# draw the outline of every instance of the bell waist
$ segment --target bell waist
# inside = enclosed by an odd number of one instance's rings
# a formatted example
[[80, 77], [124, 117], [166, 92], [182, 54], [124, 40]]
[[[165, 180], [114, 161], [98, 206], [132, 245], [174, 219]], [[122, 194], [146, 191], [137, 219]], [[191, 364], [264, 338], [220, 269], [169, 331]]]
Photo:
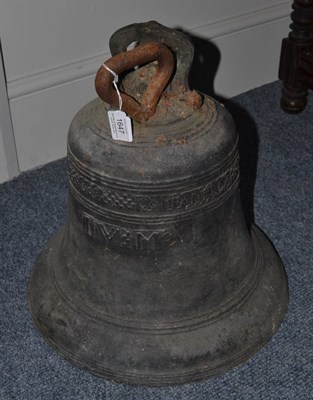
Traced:
[[203, 209], [207, 211], [219, 207], [226, 199], [232, 195], [239, 185], [239, 157], [236, 145], [224, 162], [213, 169], [196, 176], [170, 180], [161, 183], [145, 182], [132, 182], [113, 179], [88, 168], [74, 156], [70, 149], [68, 149], [68, 176], [70, 193], [79, 204], [94, 211], [99, 215], [106, 215], [109, 211], [111, 218], [115, 215], [117, 220], [121, 217], [132, 220], [142, 218], [151, 222], [155, 220], [160, 221], [160, 217], [165, 220], [190, 217], [190, 215]]

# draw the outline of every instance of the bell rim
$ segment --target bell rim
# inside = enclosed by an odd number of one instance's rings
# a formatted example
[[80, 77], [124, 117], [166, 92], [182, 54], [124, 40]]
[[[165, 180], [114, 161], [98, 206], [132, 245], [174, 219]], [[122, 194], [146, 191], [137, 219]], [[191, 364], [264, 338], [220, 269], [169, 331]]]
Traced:
[[[166, 370], [163, 374], [153, 370], [141, 371], [130, 373], [125, 370], [121, 372], [113, 368], [108, 368], [94, 362], [92, 364], [82, 357], [78, 357], [70, 351], [62, 344], [57, 342], [52, 335], [51, 336], [40, 322], [36, 314], [34, 304], [32, 297], [33, 288], [32, 284], [34, 275], [41, 264], [37, 261], [30, 278], [28, 292], [28, 302], [31, 316], [34, 324], [46, 342], [72, 364], [103, 378], [117, 382], [134, 385], [156, 387], [188, 383], [207, 379], [225, 372], [231, 368], [239, 365], [245, 362], [258, 352], [272, 337], [276, 333], [284, 318], [287, 309], [288, 301], [288, 288], [287, 279], [282, 262], [274, 247], [262, 230], [255, 225], [252, 225], [252, 229], [256, 231], [258, 236], [263, 244], [262, 250], [268, 246], [269, 253], [264, 252], [264, 262], [272, 265], [280, 275], [280, 287], [276, 289], [280, 296], [280, 303], [276, 310], [276, 314], [272, 318], [270, 328], [265, 331], [259, 339], [248, 346], [235, 353], [230, 357], [219, 362], [209, 364], [200, 368], [196, 366], [183, 369], [179, 372]], [[197, 330], [201, 331], [202, 327], [191, 329], [191, 331]], [[54, 237], [61, 234], [59, 230]], [[260, 280], [264, 275], [262, 270]], [[249, 296], [245, 304], [249, 302], [250, 296]], [[261, 286], [259, 280], [259, 284], [257, 290]], [[175, 332], [168, 334], [175, 335]]]

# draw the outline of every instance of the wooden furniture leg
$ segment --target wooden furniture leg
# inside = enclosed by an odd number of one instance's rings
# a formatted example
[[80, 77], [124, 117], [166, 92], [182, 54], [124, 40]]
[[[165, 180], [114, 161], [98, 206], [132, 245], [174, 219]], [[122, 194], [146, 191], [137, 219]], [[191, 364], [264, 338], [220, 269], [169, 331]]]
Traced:
[[281, 51], [279, 71], [279, 78], [283, 83], [283, 87], [281, 101], [281, 106], [284, 111], [292, 113], [299, 113], [305, 109], [307, 101], [307, 93], [308, 89], [313, 89], [313, 0], [294, 0], [292, 6], [293, 10], [291, 14], [292, 24], [290, 25], [291, 31], [288, 38], [283, 39]]

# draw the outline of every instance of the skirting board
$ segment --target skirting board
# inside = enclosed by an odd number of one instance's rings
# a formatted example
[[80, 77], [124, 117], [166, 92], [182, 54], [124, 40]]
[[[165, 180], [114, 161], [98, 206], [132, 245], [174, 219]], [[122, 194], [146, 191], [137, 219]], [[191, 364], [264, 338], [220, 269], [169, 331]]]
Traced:
[[[68, 82], [84, 78], [90, 75], [94, 75], [97, 69], [105, 59], [110, 58], [110, 52], [108, 48], [103, 53], [94, 55], [87, 58], [74, 61], [68, 64], [24, 76], [12, 80], [8, 82], [8, 95], [11, 100], [32, 93]], [[189, 31], [193, 35], [208, 39], [214, 42], [220, 41], [224, 36], [233, 35], [240, 32], [264, 26], [270, 23], [276, 23], [281, 20], [289, 17], [290, 9], [290, 3], [285, 1], [281, 3], [272, 5], [272, 6], [244, 13], [199, 26], [192, 27]], [[236, 45], [240, 50], [240, 42]], [[265, 33], [267, 39], [269, 35]]]
[[5, 181], [11, 179], [19, 174], [19, 170], [16, 150], [12, 126], [9, 104], [7, 94], [7, 90], [5, 80], [5, 75], [2, 60], [1, 46], [0, 48], [0, 183]]
[[[77, 111], [87, 102], [96, 96], [93, 83], [95, 73], [104, 60], [110, 57], [108, 52], [77, 62], [25, 77], [9, 82], [8, 89], [16, 145], [20, 170], [24, 171], [57, 159], [66, 155], [66, 136], [71, 121]], [[196, 37], [207, 38], [216, 46], [220, 54], [220, 60], [214, 82], [215, 93], [222, 96], [229, 97], [277, 79], [281, 39], [288, 34], [289, 16], [289, 7], [284, 3], [257, 12], [244, 14], [211, 24], [194, 28], [189, 32]], [[203, 75], [203, 80], [208, 78]]]

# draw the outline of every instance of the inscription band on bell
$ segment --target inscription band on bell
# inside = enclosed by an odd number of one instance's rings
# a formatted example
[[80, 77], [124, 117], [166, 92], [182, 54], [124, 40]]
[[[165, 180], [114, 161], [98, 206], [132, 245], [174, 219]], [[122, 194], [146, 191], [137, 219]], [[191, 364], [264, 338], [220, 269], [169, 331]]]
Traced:
[[[89, 203], [95, 204], [101, 208], [123, 211], [131, 211], [143, 213], [157, 213], [178, 211], [179, 212], [190, 212], [196, 209], [210, 206], [215, 207], [227, 197], [238, 187], [239, 181], [239, 158], [237, 153], [233, 154], [226, 167], [222, 168], [219, 174], [215, 174], [213, 178], [209, 176], [196, 186], [188, 190], [184, 190], [185, 184], [171, 192], [168, 190], [164, 194], [160, 191], [157, 193], [148, 193], [141, 189], [140, 191], [131, 191], [124, 188], [118, 189], [114, 186], [106, 183], [102, 183], [97, 176], [91, 176], [83, 175], [76, 164], [74, 157], [69, 157], [68, 166], [68, 174], [71, 191], [74, 197], [79, 197], [81, 202], [85, 200]], [[156, 184], [155, 192], [159, 189]]]

